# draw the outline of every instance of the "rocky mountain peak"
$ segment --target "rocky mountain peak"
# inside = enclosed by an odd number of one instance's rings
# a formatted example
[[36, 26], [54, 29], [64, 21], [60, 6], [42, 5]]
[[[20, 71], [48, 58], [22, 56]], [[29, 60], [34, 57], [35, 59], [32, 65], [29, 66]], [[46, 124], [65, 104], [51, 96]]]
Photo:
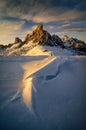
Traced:
[[43, 24], [38, 24], [36, 30], [43, 31]]
[[51, 33], [49, 33], [45, 30], [43, 29], [43, 25], [42, 24], [38, 24], [37, 28], [31, 33], [33, 34], [28, 34], [25, 39], [24, 43], [27, 43], [32, 40], [34, 44], [35, 43], [36, 43], [44, 45], [52, 45], [52, 36], [49, 34]]
[[63, 45], [63, 43], [61, 39], [62, 38], [60, 38], [56, 35], [51, 36], [51, 34], [47, 31], [43, 29], [43, 25], [42, 24], [38, 24], [36, 28], [32, 33], [33, 34], [27, 34], [27, 35], [24, 41], [24, 44], [28, 44], [31, 40], [35, 46], [35, 44], [38, 45], [36, 44], [41, 45], [47, 45], [54, 46], [55, 44], [55, 46], [59, 45]]
[[24, 41], [23, 41], [18, 37], [16, 37], [14, 42], [13, 44], [5, 45], [6, 46], [1, 45], [0, 48], [2, 50], [4, 50], [4, 55], [8, 55], [7, 54], [9, 55], [9, 53], [12, 55], [20, 55], [27, 52], [31, 49], [38, 45], [53, 46], [57, 46], [58, 48], [58, 46], [62, 48], [66, 48], [66, 49], [68, 48], [77, 50], [77, 52], [78, 54], [78, 51], [82, 51], [83, 55], [85, 51], [86, 53], [86, 44], [82, 41], [75, 38], [72, 38], [66, 35], [63, 36], [62, 39], [57, 35], [53, 34], [55, 35], [51, 35], [48, 31], [43, 29], [43, 25], [42, 24], [38, 24], [36, 28], [31, 34], [27, 34], [27, 36], [26, 36]]

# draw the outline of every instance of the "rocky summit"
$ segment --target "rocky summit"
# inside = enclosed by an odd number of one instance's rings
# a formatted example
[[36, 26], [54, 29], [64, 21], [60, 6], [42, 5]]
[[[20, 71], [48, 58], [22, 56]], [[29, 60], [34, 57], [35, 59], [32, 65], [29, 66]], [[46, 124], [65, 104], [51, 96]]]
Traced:
[[[48, 45], [52, 46], [57, 44], [58, 42], [58, 38], [55, 38], [53, 35], [53, 37], [49, 34], [51, 33], [49, 33], [45, 30], [43, 29], [43, 25], [41, 24], [39, 24], [36, 29], [31, 33], [33, 34], [27, 34], [26, 39], [25, 37], [24, 43], [28, 43], [29, 41], [33, 40], [33, 43], [37, 42], [39, 45]], [[60, 38], [59, 37], [59, 39], [60, 39]]]
[[15, 38], [14, 43], [6, 45], [0, 45], [0, 55], [20, 55], [27, 52], [36, 46], [40, 45], [43, 46], [54, 46], [67, 49], [73, 50], [77, 52], [79, 52], [79, 54], [85, 54], [86, 56], [86, 43], [82, 41], [75, 38], [70, 37], [66, 35], [65, 35], [61, 38], [58, 36], [54, 34], [52, 35], [46, 30], [43, 29], [43, 25], [42, 24], [38, 24], [36, 28], [31, 34], [27, 34], [23, 42], [19, 37], [17, 37]]

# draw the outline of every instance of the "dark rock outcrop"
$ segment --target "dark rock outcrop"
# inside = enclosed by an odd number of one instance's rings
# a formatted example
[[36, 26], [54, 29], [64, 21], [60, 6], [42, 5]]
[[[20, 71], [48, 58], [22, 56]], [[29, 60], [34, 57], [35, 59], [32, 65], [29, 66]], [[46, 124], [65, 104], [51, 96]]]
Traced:
[[54, 34], [53, 36], [52, 34], [52, 38], [55, 46], [59, 46], [58, 45], [62, 47], [63, 49], [64, 47], [64, 45], [62, 39], [58, 36]]
[[4, 49], [8, 46], [3, 45], [0, 45], [0, 49]]
[[6, 45], [0, 45], [0, 49], [5, 49], [9, 48], [14, 44], [10, 44]]
[[16, 37], [14, 43], [15, 44], [20, 43], [18, 44], [22, 44], [22, 40], [18, 37]]

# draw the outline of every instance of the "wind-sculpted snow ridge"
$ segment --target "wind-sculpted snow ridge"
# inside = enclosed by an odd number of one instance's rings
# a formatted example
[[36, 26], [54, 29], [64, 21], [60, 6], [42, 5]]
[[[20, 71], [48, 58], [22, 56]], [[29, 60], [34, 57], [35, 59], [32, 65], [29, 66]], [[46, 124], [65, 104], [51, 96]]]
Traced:
[[[32, 96], [33, 91], [37, 92], [36, 91], [36, 89], [34, 85], [33, 84], [33, 79], [34, 79], [32, 75], [36, 72], [40, 70], [56, 59], [56, 57], [50, 57], [46, 58], [44, 60], [34, 61], [30, 63], [25, 64], [23, 67], [23, 68], [25, 71], [23, 79], [23, 87], [24, 85], [23, 93], [23, 97], [24, 101], [29, 108], [32, 113], [34, 113], [32, 101], [33, 97]], [[29, 72], [28, 70], [28, 66], [30, 66], [29, 68]]]
[[[58, 57], [57, 52], [53, 47], [55, 54], [37, 56], [19, 57], [20, 56], [12, 57], [1, 57], [0, 60], [0, 118], [1, 116], [0, 125], [0, 130], [8, 130], [6, 129], [13, 130], [47, 130], [86, 130], [86, 118], [85, 114], [86, 102], [86, 93], [85, 95], [86, 87], [86, 56], [71, 56], [71, 54], [67, 52], [65, 52], [63, 56], [61, 53]], [[34, 52], [34, 47], [33, 50], [30, 54], [31, 56]], [[52, 52], [52, 46], [49, 51]], [[45, 52], [47, 53], [47, 51], [48, 47], [47, 47]]]
[[[34, 85], [34, 81], [37, 80], [41, 83], [41, 81], [44, 85], [44, 83], [48, 83], [50, 80], [54, 80], [58, 75], [59, 77], [61, 64], [63, 64], [69, 59], [68, 57], [58, 56], [57, 58], [53, 56], [51, 57], [45, 58], [44, 60], [34, 61], [30, 63], [25, 64], [23, 67], [23, 68], [25, 71], [23, 79], [23, 87], [24, 85], [23, 94], [22, 93], [25, 104], [29, 107], [30, 111], [34, 114], [35, 114], [39, 115], [36, 113], [35, 112], [34, 104], [36, 107], [35, 102], [33, 98], [33, 92], [37, 93], [38, 92], [36, 86]], [[52, 69], [53, 70], [49, 71], [51, 67], [52, 65]], [[29, 69], [28, 67], [29, 65]]]
[[[85, 89], [86, 84], [85, 79], [86, 73], [85, 69], [86, 59], [84, 56], [78, 57], [80, 56], [75, 57], [67, 56], [60, 56], [54, 57], [50, 56], [52, 57], [46, 58], [46, 59], [25, 64], [23, 67], [25, 71], [25, 73], [23, 79], [23, 83], [24, 87], [22, 93], [23, 99], [26, 105], [29, 109], [32, 114], [33, 115], [39, 119], [44, 125], [44, 129], [47, 130], [47, 129], [52, 130], [55, 128], [56, 130], [58, 129], [62, 130], [64, 129], [66, 130], [68, 128], [72, 130], [81, 129], [86, 130], [83, 128], [86, 128], [84, 120], [85, 120], [85, 115], [84, 117], [83, 112], [82, 105], [86, 104], [83, 104], [84, 96], [83, 90]], [[31, 69], [32, 67], [32, 71], [31, 73]]]

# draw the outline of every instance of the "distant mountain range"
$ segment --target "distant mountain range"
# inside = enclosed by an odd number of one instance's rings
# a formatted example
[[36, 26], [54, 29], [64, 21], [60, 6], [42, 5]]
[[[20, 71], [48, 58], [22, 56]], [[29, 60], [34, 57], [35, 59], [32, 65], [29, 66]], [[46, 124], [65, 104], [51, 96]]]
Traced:
[[55, 35], [51, 35], [50, 33], [43, 29], [43, 25], [42, 24], [38, 24], [37, 28], [31, 33], [33, 34], [27, 34], [27, 36], [26, 36], [24, 41], [23, 41], [18, 37], [16, 37], [14, 43], [6, 45], [0, 45], [0, 55], [8, 55], [6, 56], [13, 55], [18, 55], [22, 56], [21, 55], [26, 53], [31, 49], [37, 46], [37, 45], [46, 46], [54, 46], [59, 47], [65, 49], [73, 50], [76, 51], [77, 54], [81, 54], [86, 55], [86, 43], [82, 41], [75, 38], [72, 38], [71, 36], [71, 38], [66, 35], [61, 38], [59, 36]]

